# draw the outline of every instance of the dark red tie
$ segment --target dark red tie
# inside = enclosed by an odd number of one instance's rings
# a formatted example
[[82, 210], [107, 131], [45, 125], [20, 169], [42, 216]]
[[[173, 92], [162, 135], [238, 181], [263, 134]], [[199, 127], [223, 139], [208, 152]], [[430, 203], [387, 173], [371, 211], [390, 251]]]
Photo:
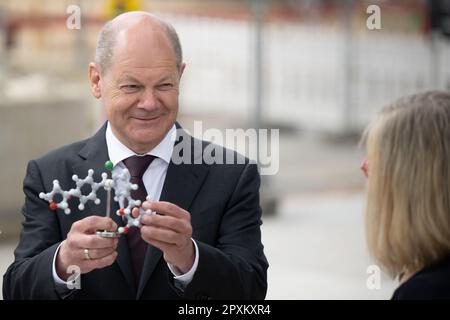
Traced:
[[[131, 197], [136, 200], [145, 201], [147, 194], [142, 178], [149, 165], [156, 157], [149, 155], [143, 156], [133, 156], [123, 160], [123, 162], [129, 171], [131, 176], [130, 182], [138, 185], [138, 190], [131, 190]], [[130, 252], [136, 285], [138, 287], [147, 248], [147, 244], [141, 237], [140, 229], [135, 227], [131, 227], [127, 235], [127, 239]]]

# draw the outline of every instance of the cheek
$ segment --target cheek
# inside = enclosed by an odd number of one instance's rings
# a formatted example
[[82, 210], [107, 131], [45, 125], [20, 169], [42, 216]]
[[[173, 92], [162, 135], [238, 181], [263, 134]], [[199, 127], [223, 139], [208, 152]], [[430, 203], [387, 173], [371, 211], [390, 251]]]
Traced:
[[178, 108], [178, 93], [172, 92], [162, 96], [161, 99], [162, 102], [165, 107], [171, 111], [176, 111]]
[[114, 105], [122, 105], [132, 98], [134, 96], [132, 95], [126, 94], [122, 92], [119, 90], [111, 90], [110, 94], [109, 95], [109, 102]]
[[104, 104], [106, 107], [107, 113], [112, 116], [112, 115], [116, 115], [125, 113], [135, 102], [136, 99], [129, 95], [125, 95], [121, 93], [116, 93], [114, 92], [104, 100]]

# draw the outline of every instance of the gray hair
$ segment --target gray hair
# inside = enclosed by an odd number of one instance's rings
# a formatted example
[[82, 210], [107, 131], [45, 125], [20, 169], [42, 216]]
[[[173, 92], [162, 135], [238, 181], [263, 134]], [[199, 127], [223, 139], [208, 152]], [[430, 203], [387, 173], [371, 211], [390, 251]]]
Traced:
[[[114, 19], [107, 22], [102, 28], [99, 35], [97, 42], [95, 56], [95, 62], [99, 67], [101, 72], [104, 73], [111, 66], [111, 62], [113, 57], [114, 49], [115, 43], [116, 45], [117, 29]], [[183, 60], [181, 44], [178, 35], [176, 31], [172, 25], [162, 20], [158, 19], [161, 23], [164, 28], [169, 39], [171, 43], [175, 54], [176, 60], [176, 65], [179, 70]]]

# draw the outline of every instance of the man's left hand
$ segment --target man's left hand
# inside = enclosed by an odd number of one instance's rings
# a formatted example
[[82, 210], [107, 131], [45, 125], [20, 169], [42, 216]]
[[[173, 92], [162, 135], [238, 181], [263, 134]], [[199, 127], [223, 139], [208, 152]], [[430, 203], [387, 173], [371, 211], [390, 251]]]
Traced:
[[[143, 215], [141, 221], [141, 235], [144, 241], [158, 248], [163, 251], [164, 258], [166, 262], [179, 269], [183, 274], [188, 272], [193, 265], [195, 258], [195, 250], [194, 245], [191, 239], [192, 235], [192, 230], [190, 213], [174, 204], [168, 202], [158, 201], [146, 201], [141, 205], [144, 210], [149, 209], [158, 213], [151, 215]], [[139, 214], [136, 207], [133, 211], [133, 215]]]

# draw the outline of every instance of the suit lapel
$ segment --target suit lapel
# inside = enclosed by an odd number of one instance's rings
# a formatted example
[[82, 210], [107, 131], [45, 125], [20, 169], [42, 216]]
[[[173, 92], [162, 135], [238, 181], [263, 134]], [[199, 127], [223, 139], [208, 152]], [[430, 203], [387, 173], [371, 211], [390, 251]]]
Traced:
[[[175, 164], [171, 161], [168, 168], [163, 188], [160, 197], [160, 201], [167, 201], [173, 203], [186, 210], [189, 210], [191, 204], [208, 174], [208, 167], [200, 164], [194, 165], [187, 163]], [[92, 138], [88, 140], [85, 146], [79, 153], [82, 161], [73, 166], [74, 173], [83, 178], [86, 176], [89, 169], [94, 169], [94, 181], [101, 181], [101, 173], [106, 171], [103, 164], [109, 159], [105, 136], [106, 128], [106, 123]], [[120, 237], [118, 247], [118, 256], [116, 261], [133, 293], [137, 291], [136, 290], [128, 245], [125, 237]], [[150, 277], [159, 261], [162, 257], [162, 252], [153, 246], [149, 245], [147, 250], [142, 274], [137, 293], [137, 299], [139, 299]], [[91, 201], [87, 202], [84, 212], [85, 217], [92, 212], [100, 216], [104, 216], [106, 212], [106, 193], [103, 189], [98, 192], [98, 197], [103, 201], [97, 206]], [[192, 151], [191, 163], [202, 163], [197, 160], [202, 157], [202, 151], [201, 142], [194, 139], [181, 130], [184, 134], [184, 138], [188, 137], [190, 144], [188, 144]], [[123, 225], [122, 218], [117, 216], [115, 213], [118, 208], [118, 204], [111, 199], [112, 203], [111, 208], [111, 218], [119, 225]], [[201, 148], [194, 148], [195, 143]], [[177, 123], [177, 129], [181, 128]], [[178, 137], [176, 144], [180, 142]]]
[[[94, 169], [94, 181], [101, 181], [101, 172], [107, 172], [103, 165], [109, 159], [105, 136], [106, 128], [106, 123], [86, 144], [84, 148], [79, 152], [79, 156], [84, 159], [73, 167], [74, 172], [81, 178], [84, 178], [87, 174], [89, 169]], [[120, 268], [128, 284], [133, 292], [136, 292], [136, 286], [134, 281], [128, 245], [125, 237], [121, 236], [119, 240], [117, 251], [118, 251], [118, 256], [116, 261]], [[100, 189], [97, 195], [101, 202], [98, 206], [91, 201], [87, 202], [84, 211], [84, 215], [87, 216], [93, 213], [99, 216], [105, 216], [106, 212], [106, 193], [104, 189]], [[123, 225], [122, 218], [115, 214], [119, 207], [118, 203], [113, 200], [114, 194], [111, 194], [111, 217], [116, 223], [119, 226]], [[108, 173], [108, 177], [111, 178], [111, 173]]]
[[[203, 164], [194, 165], [183, 163], [179, 164], [175, 164], [171, 161], [169, 165], [160, 198], [160, 201], [165, 201], [170, 202], [188, 211], [192, 202], [197, 194], [207, 175], [209, 169]], [[137, 299], [139, 299], [151, 275], [162, 256], [162, 251], [150, 245], [147, 250], [142, 274], [137, 295]], [[191, 161], [202, 157], [201, 142], [200, 143], [200, 148], [194, 148], [194, 139], [189, 136], [191, 142], [190, 146], [194, 149], [191, 154], [193, 155]]]

